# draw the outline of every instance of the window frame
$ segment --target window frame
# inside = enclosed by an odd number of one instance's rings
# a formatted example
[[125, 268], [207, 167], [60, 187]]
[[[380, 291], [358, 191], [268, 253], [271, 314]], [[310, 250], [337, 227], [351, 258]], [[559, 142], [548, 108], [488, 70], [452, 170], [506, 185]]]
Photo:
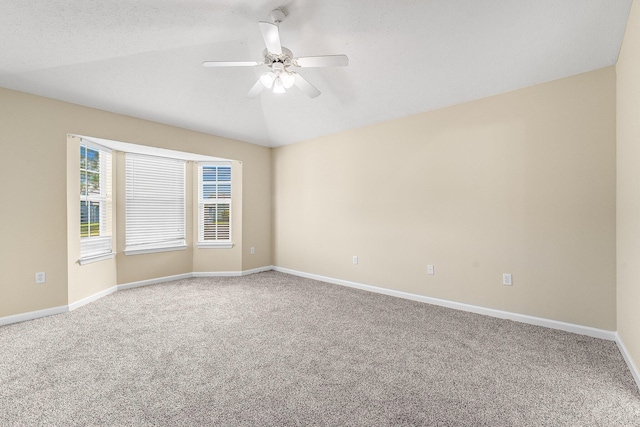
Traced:
[[[79, 180], [81, 185], [80, 198], [80, 256], [78, 261], [80, 265], [112, 258], [116, 255], [113, 251], [112, 206], [113, 189], [112, 184], [113, 153], [110, 149], [81, 138], [79, 145]], [[82, 193], [83, 174], [88, 175], [88, 173], [99, 173], [99, 193]], [[99, 171], [91, 171], [88, 167], [86, 160], [84, 169], [82, 165], [82, 150], [83, 146], [85, 150], [85, 159], [89, 150], [97, 151], [99, 156]], [[97, 236], [91, 236], [91, 203], [97, 203], [99, 207], [98, 225], [99, 229]], [[88, 236], [82, 236], [82, 202], [87, 203], [87, 230]], [[88, 181], [85, 177], [84, 183], [88, 186]]]
[[[198, 202], [197, 211], [198, 224], [197, 229], [198, 233], [196, 246], [199, 248], [207, 248], [228, 249], [233, 248], [233, 202], [233, 174], [234, 168], [231, 161], [208, 161], [197, 163], [197, 200]], [[204, 209], [211, 205], [228, 205], [229, 214], [228, 239], [221, 239], [207, 240], [204, 236]], [[218, 185], [222, 184], [229, 186], [229, 198], [204, 199], [204, 186], [203, 169], [208, 166], [223, 166], [229, 168], [229, 181], [223, 181], [219, 180], [213, 181]]]

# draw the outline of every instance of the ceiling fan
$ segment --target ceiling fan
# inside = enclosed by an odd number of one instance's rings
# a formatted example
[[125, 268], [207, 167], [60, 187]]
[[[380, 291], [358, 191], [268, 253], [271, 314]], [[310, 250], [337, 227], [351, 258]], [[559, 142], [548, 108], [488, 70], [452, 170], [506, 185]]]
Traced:
[[202, 63], [204, 67], [258, 66], [263, 65], [269, 68], [259, 79], [250, 90], [247, 95], [250, 99], [259, 95], [263, 89], [272, 89], [274, 93], [283, 93], [294, 85], [311, 98], [319, 96], [321, 92], [303, 77], [294, 70], [298, 68], [310, 67], [347, 66], [349, 61], [347, 55], [333, 55], [298, 57], [294, 57], [290, 50], [280, 44], [279, 24], [284, 20], [286, 14], [279, 8], [272, 10], [270, 16], [274, 23], [261, 21], [258, 24], [266, 45], [262, 61], [206, 61]]

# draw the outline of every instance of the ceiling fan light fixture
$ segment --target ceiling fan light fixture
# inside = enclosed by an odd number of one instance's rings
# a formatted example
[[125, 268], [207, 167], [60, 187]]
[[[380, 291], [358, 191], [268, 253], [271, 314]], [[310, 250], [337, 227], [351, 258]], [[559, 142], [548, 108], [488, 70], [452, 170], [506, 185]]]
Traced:
[[281, 74], [279, 78], [281, 81], [285, 89], [289, 89], [290, 88], [294, 85], [295, 81], [295, 78], [293, 74], [294, 73], [286, 72], [282, 74]]
[[273, 73], [269, 72], [262, 74], [260, 78], [260, 81], [265, 88], [270, 89], [273, 85], [276, 78], [276, 77]]
[[274, 93], [282, 94], [285, 93], [285, 86], [279, 76], [275, 81], [274, 83], [273, 90]]

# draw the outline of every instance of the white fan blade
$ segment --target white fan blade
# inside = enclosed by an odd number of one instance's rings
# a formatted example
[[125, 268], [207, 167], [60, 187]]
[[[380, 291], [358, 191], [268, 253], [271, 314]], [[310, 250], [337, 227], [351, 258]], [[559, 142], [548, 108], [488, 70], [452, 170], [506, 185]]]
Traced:
[[248, 99], [249, 98], [254, 98], [258, 96], [262, 91], [264, 87], [263, 83], [259, 79], [250, 90], [247, 94]]
[[201, 64], [205, 67], [226, 67], [249, 66], [253, 66], [262, 65], [262, 62], [248, 61], [235, 61], [237, 62], [229, 61], [206, 61]]
[[294, 62], [294, 64], [300, 67], [314, 67], [337, 66], [347, 66], [349, 62], [347, 55], [326, 55], [324, 56], [314, 56], [297, 58]]
[[268, 52], [278, 55], [282, 55], [282, 49], [280, 40], [279, 31], [278, 25], [268, 22], [262, 21], [258, 23], [264, 40], [267, 48]]
[[320, 95], [321, 93], [320, 91], [299, 74], [295, 73], [295, 85], [302, 91], [307, 94], [310, 98], [314, 98]]

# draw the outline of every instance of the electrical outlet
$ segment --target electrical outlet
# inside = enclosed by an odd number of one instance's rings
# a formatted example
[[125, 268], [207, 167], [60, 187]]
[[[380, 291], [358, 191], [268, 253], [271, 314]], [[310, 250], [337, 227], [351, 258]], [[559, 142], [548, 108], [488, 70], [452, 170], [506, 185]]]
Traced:
[[353, 256], [353, 264], [358, 264], [358, 256]]
[[512, 280], [512, 274], [508, 273], [504, 273], [503, 276], [503, 285], [510, 286], [512, 286], [513, 285]]
[[434, 265], [428, 265], [427, 268], [427, 272], [429, 275], [433, 275], [435, 274], [434, 271]]
[[255, 247], [251, 247], [250, 250], [250, 254], [255, 254]]
[[38, 284], [42, 284], [46, 282], [46, 276], [45, 272], [37, 272], [35, 275], [35, 283]]

